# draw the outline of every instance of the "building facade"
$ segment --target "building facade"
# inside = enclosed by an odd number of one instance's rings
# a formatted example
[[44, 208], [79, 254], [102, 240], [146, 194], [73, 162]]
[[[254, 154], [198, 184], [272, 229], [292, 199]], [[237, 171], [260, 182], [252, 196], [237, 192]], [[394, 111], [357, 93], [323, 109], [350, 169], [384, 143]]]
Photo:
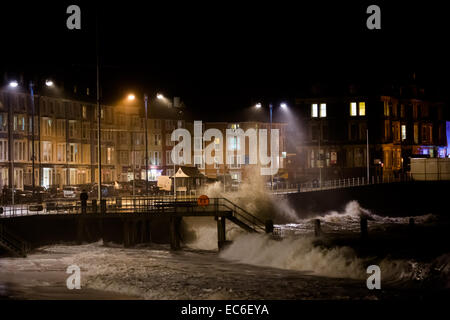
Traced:
[[[11, 89], [1, 89], [0, 97], [0, 186], [14, 187], [21, 190], [26, 185], [32, 185], [33, 153], [35, 185], [45, 187], [84, 184], [98, 182], [98, 150], [97, 107], [95, 102], [40, 95], [34, 95], [34, 110], [29, 93]], [[123, 102], [115, 105], [102, 105], [100, 114], [101, 120], [101, 143], [102, 183], [122, 182], [146, 178], [146, 163], [145, 152], [146, 136], [145, 116], [142, 105]], [[147, 179], [155, 182], [160, 175], [173, 176], [175, 168], [171, 158], [171, 153], [175, 143], [171, 139], [172, 132], [177, 128], [187, 128], [194, 140], [194, 129], [193, 122], [185, 119], [178, 109], [166, 106], [162, 108], [151, 104], [147, 124], [147, 142], [148, 158]], [[237, 140], [227, 144], [223, 142], [223, 154], [232, 157], [234, 162], [230, 164], [222, 163], [206, 166], [203, 154], [196, 166], [209, 178], [217, 178], [221, 175], [230, 175], [233, 180], [240, 181], [245, 178], [245, 167], [249, 167], [247, 142], [244, 163], [237, 163], [237, 153], [241, 147]], [[203, 132], [209, 128], [218, 128], [226, 139], [226, 129], [269, 129], [269, 124], [260, 122], [226, 123], [208, 122], [203, 124]], [[283, 124], [273, 123], [272, 128], [280, 130], [280, 153], [284, 155], [285, 128]], [[280, 168], [284, 167], [284, 158], [280, 157]], [[194, 163], [194, 150], [192, 150], [192, 158]], [[207, 143], [202, 142], [205, 148]]]
[[289, 167], [290, 175], [295, 181], [306, 182], [316, 180], [320, 181], [361, 177], [367, 177], [368, 168], [370, 177], [394, 177], [409, 170], [410, 157], [419, 155], [433, 157], [447, 157], [446, 116], [444, 103], [426, 98], [423, 91], [415, 86], [402, 87], [396, 93], [385, 95], [363, 95], [351, 94], [347, 96], [333, 97], [302, 98], [296, 99], [296, 106], [301, 114], [303, 130], [303, 138], [289, 158]]

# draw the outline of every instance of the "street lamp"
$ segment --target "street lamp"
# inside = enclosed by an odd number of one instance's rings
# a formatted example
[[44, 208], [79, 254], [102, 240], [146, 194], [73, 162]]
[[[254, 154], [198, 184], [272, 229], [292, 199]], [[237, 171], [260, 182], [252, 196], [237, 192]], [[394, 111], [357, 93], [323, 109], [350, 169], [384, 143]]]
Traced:
[[9, 84], [10, 87], [15, 88], [18, 86], [18, 82], [16, 81], [11, 81]]
[[45, 83], [47, 87], [53, 87], [54, 85], [53, 81], [48, 79], [47, 79]]
[[[145, 180], [146, 190], [146, 194], [148, 197], [148, 123], [147, 125], [148, 119], [148, 95], [144, 94], [145, 115], [145, 121], [144, 126], [145, 124], [145, 176], [146, 182]], [[134, 94], [129, 94], [127, 97], [128, 101], [134, 101], [135, 99], [136, 98]], [[134, 174], [134, 166], [133, 169], [133, 184], [135, 179]], [[134, 146], [134, 142], [133, 140], [133, 144]]]
[[[269, 112], [270, 124], [270, 132], [272, 135], [272, 122], [273, 104], [271, 103], [269, 104], [269, 108], [270, 114]], [[287, 104], [283, 102], [283, 103], [280, 104], [280, 108], [284, 109], [285, 111], [288, 107]], [[271, 189], [273, 192], [273, 175], [271, 172]], [[262, 106], [262, 104], [260, 103], [258, 103], [254, 106], [258, 109], [260, 109]]]
[[164, 99], [164, 95], [160, 93], [157, 93], [157, 97], [156, 95], [157, 99], [162, 100]]

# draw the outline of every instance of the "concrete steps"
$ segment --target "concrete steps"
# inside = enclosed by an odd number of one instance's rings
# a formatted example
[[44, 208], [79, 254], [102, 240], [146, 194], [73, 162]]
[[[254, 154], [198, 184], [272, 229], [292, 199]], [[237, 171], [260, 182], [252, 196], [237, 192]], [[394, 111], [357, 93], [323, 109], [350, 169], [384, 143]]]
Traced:
[[12, 255], [20, 257], [26, 257], [26, 255], [29, 250], [29, 246], [27, 242], [12, 233], [8, 230], [2, 225], [0, 225], [0, 247], [1, 247], [11, 253]]

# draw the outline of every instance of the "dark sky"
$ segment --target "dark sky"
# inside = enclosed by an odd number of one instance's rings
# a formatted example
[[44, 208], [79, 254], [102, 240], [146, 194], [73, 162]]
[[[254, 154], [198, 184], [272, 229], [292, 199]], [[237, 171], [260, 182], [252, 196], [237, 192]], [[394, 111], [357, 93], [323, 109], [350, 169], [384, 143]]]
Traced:
[[[377, 85], [406, 78], [414, 71], [428, 86], [445, 88], [449, 86], [448, 39], [447, 13], [443, 6], [428, 3], [397, 2], [396, 6], [385, 2], [311, 1], [315, 5], [307, 5], [300, 1], [294, 6], [291, 2], [273, 1], [268, 4], [262, 2], [224, 1], [197, 2], [116, 1], [100, 2], [74, 1], [16, 1], [7, 8], [3, 2], [0, 12], [1, 36], [0, 69], [11, 72], [22, 71], [48, 75], [94, 86], [95, 82], [95, 14], [99, 11], [101, 74], [101, 82], [104, 98], [110, 101], [121, 98], [127, 91], [155, 93], [160, 91], [169, 96], [181, 96], [189, 107], [207, 112], [243, 108], [257, 101], [291, 101], [313, 83], [327, 83], [332, 86], [353, 82]], [[82, 31], [70, 31], [66, 29], [66, 7], [71, 4], [79, 4], [82, 12]], [[366, 7], [371, 4], [378, 4], [381, 8], [382, 30], [369, 31], [366, 27]]]

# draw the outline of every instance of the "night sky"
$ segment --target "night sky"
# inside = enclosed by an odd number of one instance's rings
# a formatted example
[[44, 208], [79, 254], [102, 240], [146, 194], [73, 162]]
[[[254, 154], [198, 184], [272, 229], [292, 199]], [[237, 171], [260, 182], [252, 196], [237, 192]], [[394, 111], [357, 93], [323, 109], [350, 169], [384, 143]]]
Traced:
[[[198, 2], [110, 1], [94, 5], [89, 1], [65, 1], [15, 2], [7, 7], [2, 3], [0, 21], [2, 33], [0, 70], [38, 74], [63, 79], [66, 86], [71, 82], [95, 88], [95, 14], [99, 11], [100, 39], [101, 83], [104, 101], [114, 102], [130, 91], [151, 93], [162, 92], [167, 96], [180, 96], [187, 106], [197, 112], [216, 116], [218, 121], [224, 112], [246, 108], [258, 101], [278, 103], [284, 101], [293, 102], [295, 97], [306, 94], [312, 84], [324, 84], [337, 88], [352, 83], [380, 86], [388, 83], [406, 81], [414, 71], [418, 80], [447, 97], [446, 90], [450, 84], [447, 42], [446, 10], [436, 5], [405, 2], [395, 6], [382, 2], [345, 3], [341, 1], [329, 2], [315, 1], [310, 5], [278, 1], [267, 4], [261, 2], [223, 1]], [[82, 30], [66, 30], [66, 7], [71, 4], [77, 4], [81, 7]], [[371, 4], [378, 4], [381, 8], [382, 30], [367, 30], [366, 25], [366, 7]]]

